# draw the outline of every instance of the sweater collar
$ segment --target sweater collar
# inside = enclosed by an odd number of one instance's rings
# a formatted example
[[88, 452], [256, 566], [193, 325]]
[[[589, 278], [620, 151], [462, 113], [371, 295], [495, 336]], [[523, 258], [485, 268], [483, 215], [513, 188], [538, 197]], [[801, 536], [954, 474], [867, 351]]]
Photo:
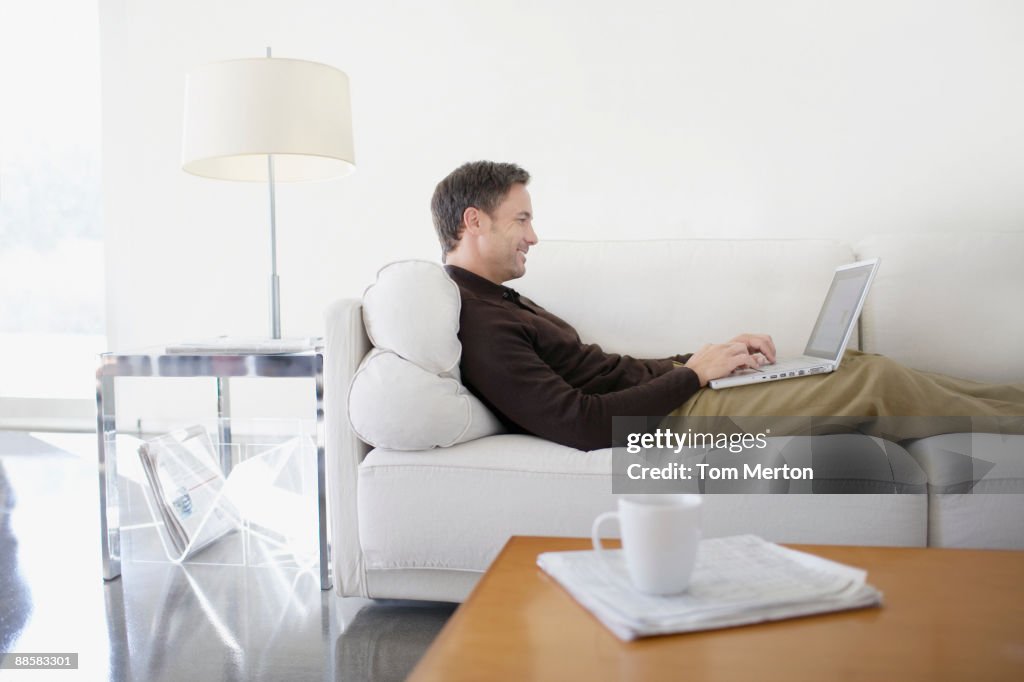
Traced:
[[444, 268], [449, 275], [459, 286], [468, 290], [478, 296], [485, 297], [502, 298], [508, 300], [518, 301], [520, 295], [512, 288], [496, 284], [485, 278], [460, 267], [452, 265], [445, 265]]

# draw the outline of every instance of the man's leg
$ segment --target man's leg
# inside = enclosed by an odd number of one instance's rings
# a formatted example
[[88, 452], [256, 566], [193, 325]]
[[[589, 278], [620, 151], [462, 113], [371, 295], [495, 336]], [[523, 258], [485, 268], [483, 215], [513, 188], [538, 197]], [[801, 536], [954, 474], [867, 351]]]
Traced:
[[[867, 427], [866, 431], [904, 439], [965, 430], [1004, 433], [1024, 433], [1024, 384], [991, 385], [913, 370], [883, 356], [848, 350], [837, 372], [774, 383], [769, 386], [751, 385], [721, 390], [702, 389], [668, 417], [742, 417], [747, 416], [850, 417]], [[784, 420], [772, 420], [775, 435], [787, 429]], [[903, 419], [908, 417], [931, 417], [935, 419]], [[967, 421], [956, 417], [972, 417]]]

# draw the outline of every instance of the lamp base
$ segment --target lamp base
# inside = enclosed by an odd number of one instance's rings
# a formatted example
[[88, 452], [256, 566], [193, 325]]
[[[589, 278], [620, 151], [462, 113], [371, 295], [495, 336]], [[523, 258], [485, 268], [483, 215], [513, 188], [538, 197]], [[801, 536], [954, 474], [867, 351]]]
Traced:
[[271, 275], [270, 289], [271, 315], [271, 339], [281, 339], [280, 304], [280, 284], [278, 275], [275, 273]]

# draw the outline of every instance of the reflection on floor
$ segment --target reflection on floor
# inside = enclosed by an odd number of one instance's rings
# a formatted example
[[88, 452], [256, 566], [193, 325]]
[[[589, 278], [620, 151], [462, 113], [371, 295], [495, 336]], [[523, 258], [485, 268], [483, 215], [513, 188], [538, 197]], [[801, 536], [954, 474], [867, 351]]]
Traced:
[[[317, 568], [276, 562], [237, 562], [244, 565], [214, 565], [208, 561], [178, 565], [158, 559], [142, 531], [127, 531], [122, 579], [104, 583], [100, 570], [95, 436], [0, 432], [0, 651], [32, 653], [79, 653], [79, 674], [61, 674], [60, 679], [131, 680], [404, 680], [454, 609], [454, 605], [343, 599], [319, 590]], [[44, 679], [35, 671], [21, 671], [25, 679]], [[19, 679], [6, 670], [3, 679]]]

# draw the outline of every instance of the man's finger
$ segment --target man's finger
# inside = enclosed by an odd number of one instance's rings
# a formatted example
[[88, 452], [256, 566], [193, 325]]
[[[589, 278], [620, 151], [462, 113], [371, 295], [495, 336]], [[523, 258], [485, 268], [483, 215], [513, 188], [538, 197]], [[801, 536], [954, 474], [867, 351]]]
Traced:
[[776, 355], [775, 346], [770, 336], [766, 335], [751, 335], [750, 340], [750, 344], [753, 350], [759, 351], [765, 355], [770, 361], [774, 362]]
[[731, 358], [732, 371], [742, 368], [759, 369], [755, 359], [750, 355], [745, 353], [743, 354], [737, 355]]

